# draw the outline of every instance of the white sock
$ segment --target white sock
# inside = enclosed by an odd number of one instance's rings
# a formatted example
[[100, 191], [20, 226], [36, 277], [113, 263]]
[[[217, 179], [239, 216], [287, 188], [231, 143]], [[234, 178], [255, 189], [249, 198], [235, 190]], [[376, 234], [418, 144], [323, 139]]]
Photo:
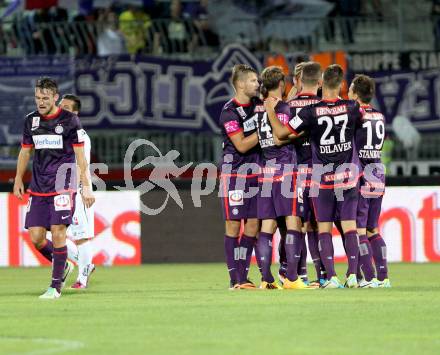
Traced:
[[68, 254], [68, 258], [76, 263], [78, 263], [79, 250], [75, 243], [68, 238], [66, 238], [66, 243]]
[[78, 246], [78, 281], [79, 281], [84, 285], [86, 285], [87, 281], [88, 273], [88, 267], [92, 262], [93, 255], [92, 244], [88, 241]]

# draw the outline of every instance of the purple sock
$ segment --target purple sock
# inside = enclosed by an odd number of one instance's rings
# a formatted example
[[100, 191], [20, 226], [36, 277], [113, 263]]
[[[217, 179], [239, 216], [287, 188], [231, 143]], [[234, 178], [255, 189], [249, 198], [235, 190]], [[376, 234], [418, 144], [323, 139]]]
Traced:
[[273, 235], [270, 233], [260, 232], [258, 238], [256, 249], [258, 249], [258, 252], [260, 263], [262, 278], [262, 280], [272, 284], [275, 280], [271, 272], [272, 250], [272, 241]]
[[304, 280], [308, 280], [307, 275], [307, 247], [305, 239], [305, 235], [306, 234], [302, 233], [301, 238], [301, 245], [300, 260], [299, 260], [297, 272], [300, 277]]
[[334, 255], [332, 239], [332, 233], [319, 233], [319, 240], [318, 245], [321, 258], [323, 264], [327, 274], [327, 280], [334, 276], [336, 276], [334, 265]]
[[287, 261], [285, 247], [285, 241], [286, 235], [285, 233], [281, 233], [281, 229], [280, 232], [280, 236], [281, 236], [279, 244], [279, 262], [280, 264], [279, 273], [284, 276], [286, 275], [287, 265]]
[[383, 281], [384, 279], [388, 278], [387, 259], [386, 252], [386, 246], [385, 242], [380, 234], [378, 233], [369, 238], [370, 243], [375, 264], [376, 265], [377, 277], [379, 281]]
[[372, 261], [372, 251], [371, 246], [366, 235], [359, 235], [359, 250], [360, 254], [359, 259], [359, 265], [362, 271], [364, 276], [367, 281], [371, 281], [375, 276], [374, 269]]
[[302, 240], [304, 236], [301, 232], [293, 230], [288, 230], [287, 232], [285, 245], [287, 260], [287, 271], [286, 275], [289, 280], [293, 281], [297, 280], [298, 276], [298, 265], [300, 261], [302, 244]]
[[239, 247], [238, 238], [226, 236], [224, 238], [224, 243], [226, 259], [227, 266], [230, 277], [231, 285], [238, 283], [239, 279], [238, 271], [239, 255]]
[[359, 253], [359, 241], [358, 236], [356, 231], [349, 231], [345, 233], [345, 247], [347, 255], [348, 261], [348, 274], [357, 274], [358, 261]]
[[61, 292], [62, 277], [63, 277], [65, 266], [67, 259], [67, 246], [59, 248], [53, 248], [53, 257], [52, 276], [52, 280], [51, 287], [56, 288], [58, 292]]
[[43, 247], [37, 250], [46, 258], [46, 259], [52, 262], [53, 246], [52, 241], [46, 239]]
[[239, 272], [240, 282], [246, 282], [248, 278], [248, 274], [250, 266], [252, 254], [256, 242], [256, 238], [243, 235], [240, 240], [240, 253], [239, 268]]
[[322, 276], [321, 275], [321, 261], [319, 253], [318, 244], [318, 236], [317, 232], [313, 231], [308, 231], [307, 234], [308, 244], [310, 253], [314, 264], [317, 277], [318, 281]]

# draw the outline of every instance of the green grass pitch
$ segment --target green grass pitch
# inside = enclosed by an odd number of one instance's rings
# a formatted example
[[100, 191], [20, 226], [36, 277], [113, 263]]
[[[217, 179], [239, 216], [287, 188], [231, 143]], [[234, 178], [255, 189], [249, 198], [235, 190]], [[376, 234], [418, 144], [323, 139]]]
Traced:
[[[91, 281], [90, 289], [83, 291], [65, 290], [60, 300], [50, 301], [38, 299], [49, 279], [49, 268], [0, 269], [0, 354], [146, 354], [157, 355], [216, 354], [221, 355], [272, 354], [440, 354], [440, 264], [393, 264], [389, 266], [393, 289], [361, 289], [290, 291], [227, 291], [227, 269], [221, 264], [168, 264], [137, 267], [98, 268]], [[258, 279], [254, 265], [251, 277]], [[338, 270], [342, 276], [344, 265], [339, 265]]]

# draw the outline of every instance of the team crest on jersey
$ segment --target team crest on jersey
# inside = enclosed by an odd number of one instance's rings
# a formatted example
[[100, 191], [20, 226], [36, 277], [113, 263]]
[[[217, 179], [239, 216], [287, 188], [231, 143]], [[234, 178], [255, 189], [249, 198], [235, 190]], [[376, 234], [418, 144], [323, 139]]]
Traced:
[[64, 130], [62, 126], [62, 124], [61, 126], [60, 124], [56, 126], [55, 129], [55, 133], [60, 134], [62, 134]]
[[40, 117], [38, 116], [34, 116], [32, 119], [32, 125], [31, 130], [34, 130], [38, 128], [39, 126], [40, 121]]

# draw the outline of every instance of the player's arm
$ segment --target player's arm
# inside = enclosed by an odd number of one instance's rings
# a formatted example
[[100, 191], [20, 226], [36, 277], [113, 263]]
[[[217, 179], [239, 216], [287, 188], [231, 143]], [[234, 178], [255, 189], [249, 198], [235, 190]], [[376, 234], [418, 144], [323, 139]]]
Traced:
[[296, 135], [296, 132], [292, 132], [288, 127], [283, 125], [277, 117], [275, 110], [275, 106], [277, 105], [280, 100], [273, 98], [267, 98], [264, 103], [265, 109], [269, 118], [274, 134], [277, 138], [282, 140], [287, 138], [291, 135]]
[[74, 149], [77, 165], [79, 169], [79, 175], [82, 186], [82, 190], [81, 192], [84, 204], [87, 208], [91, 207], [95, 201], [95, 198], [92, 191], [90, 172], [89, 173], [88, 164], [85, 155], [83, 146], [78, 145], [73, 147]]
[[23, 177], [28, 165], [30, 159], [32, 147], [22, 146], [21, 150], [20, 150], [17, 163], [16, 174], [14, 182], [13, 191], [14, 195], [20, 199], [22, 199], [22, 195], [24, 194], [24, 190]]
[[258, 136], [256, 132], [246, 137], [245, 137], [243, 132], [244, 131], [240, 130], [234, 134], [229, 136], [230, 139], [237, 151], [243, 154], [247, 152], [258, 144]]

